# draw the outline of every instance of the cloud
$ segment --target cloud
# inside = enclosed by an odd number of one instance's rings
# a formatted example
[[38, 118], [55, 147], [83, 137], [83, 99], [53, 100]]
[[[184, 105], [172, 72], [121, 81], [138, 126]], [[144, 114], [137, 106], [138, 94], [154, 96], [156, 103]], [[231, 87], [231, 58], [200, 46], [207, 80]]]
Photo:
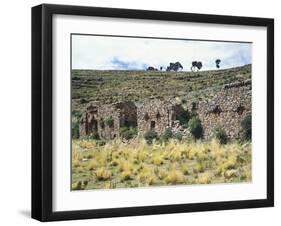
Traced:
[[117, 57], [114, 57], [111, 61], [111, 67], [112, 65], [113, 69], [120, 70], [144, 70], [149, 66], [146, 64], [140, 64], [137, 62], [131, 61], [126, 61], [122, 60]]
[[215, 69], [215, 59], [221, 59], [221, 68], [226, 68], [238, 66], [251, 63], [252, 48], [250, 43], [215, 42], [211, 41], [172, 40], [162, 39], [134, 38], [99, 36], [72, 35], [72, 64], [74, 69], [95, 69], [108, 70], [112, 69], [129, 70], [142, 70], [149, 66], [158, 67], [165, 67], [171, 62], [180, 61], [186, 71], [190, 70], [191, 62], [195, 60], [203, 62], [203, 70]]

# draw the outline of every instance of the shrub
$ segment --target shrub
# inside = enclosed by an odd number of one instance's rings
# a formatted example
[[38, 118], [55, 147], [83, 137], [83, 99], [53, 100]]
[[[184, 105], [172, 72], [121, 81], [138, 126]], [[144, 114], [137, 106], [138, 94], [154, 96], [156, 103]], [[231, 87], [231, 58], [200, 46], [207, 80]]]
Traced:
[[111, 129], [114, 125], [114, 119], [113, 121], [112, 117], [108, 118], [105, 120], [106, 125], [110, 127]]
[[72, 138], [74, 139], [78, 139], [79, 137], [79, 125], [76, 121], [75, 124], [73, 121], [72, 124]]
[[74, 110], [72, 112], [72, 118], [75, 118], [76, 120], [77, 123], [79, 118], [80, 119], [82, 115], [82, 113], [80, 111]]
[[195, 139], [198, 139], [202, 137], [203, 131], [202, 127], [201, 122], [198, 116], [194, 116], [189, 120], [188, 125], [189, 129], [191, 133]]
[[184, 123], [186, 124], [181, 125], [183, 129], [187, 129], [188, 127], [188, 123]]
[[131, 128], [125, 127], [121, 127], [120, 130], [120, 136], [125, 139], [128, 140], [132, 139], [133, 138], [137, 135], [137, 129], [135, 128], [129, 127]]
[[157, 132], [154, 131], [154, 130], [151, 130], [147, 131], [144, 135], [144, 137], [146, 141], [148, 144], [152, 144], [153, 139], [158, 139], [158, 135]]
[[252, 119], [251, 115], [246, 116], [241, 122], [242, 132], [242, 138], [245, 140], [251, 140], [252, 132]]
[[169, 139], [173, 137], [173, 133], [171, 128], [167, 128], [164, 133], [162, 137], [164, 141], [168, 141]]
[[190, 116], [191, 118], [196, 117], [198, 117], [198, 113], [195, 111], [191, 111]]
[[173, 138], [178, 140], [182, 140], [182, 134], [179, 132], [173, 133], [172, 129], [171, 128], [167, 128], [161, 138], [162, 141], [166, 142], [170, 139]]
[[183, 110], [182, 108], [182, 111], [181, 111], [177, 114], [176, 119], [179, 120], [181, 126], [182, 125], [187, 125], [190, 118], [190, 114], [188, 110]]
[[180, 141], [182, 140], [182, 134], [180, 132], [176, 132], [173, 136], [173, 138], [174, 138]]
[[90, 139], [99, 140], [100, 138], [98, 133], [96, 132], [92, 132], [94, 133], [91, 133], [89, 137]]
[[215, 128], [214, 133], [214, 137], [218, 140], [220, 144], [226, 144], [227, 142], [227, 135], [224, 129], [220, 127], [216, 127], [218, 128]]

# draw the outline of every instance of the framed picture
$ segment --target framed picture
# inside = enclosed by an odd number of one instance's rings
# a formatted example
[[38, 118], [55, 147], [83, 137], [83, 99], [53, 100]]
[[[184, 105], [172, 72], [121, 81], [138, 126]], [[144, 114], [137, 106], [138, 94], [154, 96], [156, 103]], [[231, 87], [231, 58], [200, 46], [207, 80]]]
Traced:
[[32, 8], [32, 217], [41, 221], [46, 221], [142, 215], [246, 208], [269, 207], [274, 205], [274, 63], [274, 19], [194, 14], [184, 13], [42, 4]]

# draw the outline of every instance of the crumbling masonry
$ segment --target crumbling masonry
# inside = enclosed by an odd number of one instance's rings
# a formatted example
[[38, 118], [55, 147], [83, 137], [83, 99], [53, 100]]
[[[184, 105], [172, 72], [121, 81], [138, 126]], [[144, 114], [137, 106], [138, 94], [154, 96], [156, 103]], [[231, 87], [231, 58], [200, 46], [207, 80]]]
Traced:
[[212, 99], [203, 101], [199, 103], [198, 110], [198, 114], [201, 121], [204, 132], [204, 138], [211, 138], [213, 130], [217, 127], [223, 128], [230, 139], [238, 139], [241, 135], [241, 122], [247, 115], [251, 115], [251, 82], [249, 79], [248, 81], [226, 85], [222, 91], [217, 93]]
[[125, 102], [110, 104], [102, 104], [98, 102], [91, 102], [80, 119], [80, 136], [98, 135], [102, 139], [114, 139], [120, 136], [119, 132], [121, 127], [132, 127], [137, 129], [138, 135], [142, 135], [149, 130], [155, 130], [160, 135], [164, 133], [167, 128], [172, 128], [173, 131], [182, 134], [184, 139], [192, 136], [187, 129], [182, 127], [179, 122], [178, 117], [184, 111], [196, 111], [201, 121], [203, 129], [203, 137], [207, 139], [211, 137], [213, 132], [216, 127], [220, 127], [224, 129], [230, 139], [235, 139], [240, 137], [241, 130], [240, 123], [246, 116], [251, 114], [251, 80], [234, 83], [227, 85], [211, 99], [206, 99], [193, 104], [189, 109], [185, 109], [179, 104], [170, 99], [151, 99], [145, 100], [141, 103]]
[[121, 127], [129, 126], [133, 127], [137, 127], [137, 108], [133, 102], [127, 102], [112, 104], [106, 104], [102, 105], [98, 102], [94, 102], [89, 105], [84, 113], [81, 118], [80, 123], [80, 127], [79, 132], [80, 136], [98, 135], [100, 138], [109, 139], [119, 138], [119, 131]]

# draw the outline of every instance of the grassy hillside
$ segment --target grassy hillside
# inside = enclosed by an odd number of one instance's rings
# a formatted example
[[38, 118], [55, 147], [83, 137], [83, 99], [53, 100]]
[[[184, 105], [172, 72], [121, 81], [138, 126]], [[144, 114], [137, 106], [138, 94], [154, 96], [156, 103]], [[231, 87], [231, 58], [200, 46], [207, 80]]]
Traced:
[[198, 98], [211, 97], [226, 84], [251, 78], [251, 65], [245, 65], [245, 66], [222, 70], [218, 70], [197, 72], [173, 72], [151, 71], [110, 71], [88, 70], [72, 70], [72, 107], [74, 115], [80, 115], [87, 103], [91, 101], [99, 101], [103, 103], [110, 103], [129, 100], [134, 101], [140, 101], [145, 98], [154, 97], [176, 97], [183, 101], [183, 102], [188, 101], [198, 100]]
[[[148, 143], [141, 137], [136, 137], [128, 142], [120, 139], [110, 140], [106, 142], [89, 138], [72, 139], [72, 190], [137, 187], [183, 184], [238, 183], [251, 181], [251, 142], [231, 142], [223, 144], [216, 140], [194, 140], [171, 138], [164, 142], [155, 139], [152, 143]], [[223, 70], [196, 72], [127, 71], [72, 70], [72, 77], [72, 126], [78, 126], [78, 120], [89, 101], [99, 101], [103, 103], [111, 103], [119, 101], [141, 101], [146, 98], [170, 97], [174, 98], [184, 106], [194, 101], [196, 102], [202, 98], [210, 98], [223, 88], [225, 84], [251, 79], [251, 65]]]

